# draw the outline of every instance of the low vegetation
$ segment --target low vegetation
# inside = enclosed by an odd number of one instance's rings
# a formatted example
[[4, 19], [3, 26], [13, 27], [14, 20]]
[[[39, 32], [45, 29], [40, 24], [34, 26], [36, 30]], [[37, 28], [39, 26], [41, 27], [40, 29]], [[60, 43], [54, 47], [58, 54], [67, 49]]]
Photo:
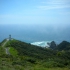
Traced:
[[17, 56], [18, 55], [18, 51], [12, 47], [9, 47], [9, 51], [12, 56]]
[[[69, 46], [70, 48], [70, 43], [65, 41], [59, 44], [56, 48], [54, 47], [53, 49], [53, 46], [51, 50], [51, 48], [44, 48], [32, 45], [28, 43], [23, 42], [16, 40], [10, 40], [12, 41], [8, 41], [5, 46], [5, 47], [9, 47], [10, 49], [9, 48], [10, 55], [6, 54], [5, 52], [5, 48], [0, 46], [0, 70], [52, 70], [50, 69], [55, 70], [70, 70], [70, 55], [69, 57], [70, 53], [70, 49]], [[0, 44], [2, 45], [5, 41], [4, 41]]]

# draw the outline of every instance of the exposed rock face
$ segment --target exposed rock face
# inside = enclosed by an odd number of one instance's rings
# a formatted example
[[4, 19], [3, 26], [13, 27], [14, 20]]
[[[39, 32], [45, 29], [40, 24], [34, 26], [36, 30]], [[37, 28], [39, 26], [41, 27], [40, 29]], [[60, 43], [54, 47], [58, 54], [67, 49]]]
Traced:
[[56, 44], [53, 40], [50, 45], [51, 50], [52, 49], [55, 49], [56, 48]]

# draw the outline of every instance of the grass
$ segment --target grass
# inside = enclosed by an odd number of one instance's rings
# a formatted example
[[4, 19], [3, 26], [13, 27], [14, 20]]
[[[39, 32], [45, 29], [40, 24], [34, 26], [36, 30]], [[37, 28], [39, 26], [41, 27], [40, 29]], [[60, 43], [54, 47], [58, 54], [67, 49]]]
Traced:
[[66, 68], [36, 68], [33, 70], [70, 70], [70, 69]]
[[5, 49], [4, 48], [0, 46], [0, 55], [6, 54], [5, 53]]
[[56, 67], [48, 68], [42, 67], [44, 66], [35, 65], [34, 69], [32, 70], [70, 70], [70, 68], [64, 68], [66, 67], [62, 68]]
[[1, 67], [0, 70], [70, 70], [69, 68], [64, 68], [66, 67], [62, 68], [57, 67], [53, 68], [48, 68], [38, 65], [31, 65], [29, 64], [25, 66], [21, 65], [16, 64], [18, 65], [11, 65], [11, 63], [7, 62], [7, 64], [6, 65]]
[[[42, 63], [40, 64], [38, 63], [38, 64], [33, 64], [29, 62], [27, 60], [25, 60], [27, 57], [26, 56], [23, 56], [22, 58], [21, 56], [15, 57], [11, 59], [12, 58], [5, 54], [5, 49], [3, 47], [0, 47], [0, 70], [70, 70], [70, 68], [65, 68], [65, 67], [64, 68], [58, 68], [58, 67], [48, 68], [43, 66], [43, 64], [45, 65], [49, 65], [50, 66], [50, 65], [53, 65], [53, 62], [51, 63], [50, 61], [49, 63], [46, 64], [46, 63], [45, 64], [44, 63], [42, 64]], [[12, 47], [10, 47], [10, 42], [7, 42], [8, 45], [7, 47], [9, 47], [9, 51], [11, 55], [16, 56], [18, 55], [18, 51]], [[4, 54], [5, 54], [5, 57], [4, 57]], [[15, 40], [13, 40], [14, 42]], [[18, 58], [20, 58], [18, 59]], [[21, 57], [21, 58], [20, 57]], [[22, 62], [23, 61], [23, 62]]]
[[9, 51], [11, 55], [16, 56], [17, 56], [18, 53], [17, 50], [12, 47], [8, 47], [10, 48]]

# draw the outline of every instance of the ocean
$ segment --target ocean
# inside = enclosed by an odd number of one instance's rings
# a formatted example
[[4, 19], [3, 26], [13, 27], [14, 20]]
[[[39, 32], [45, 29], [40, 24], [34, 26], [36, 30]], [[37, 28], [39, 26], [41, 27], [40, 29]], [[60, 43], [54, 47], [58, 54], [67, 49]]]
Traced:
[[10, 34], [12, 38], [23, 41], [29, 43], [35, 42], [48, 41], [54, 41], [58, 43], [64, 40], [69, 41], [70, 43], [70, 28], [68, 28], [68, 27], [63, 30], [60, 30], [60, 29], [56, 31], [57, 30], [52, 29], [52, 26], [51, 28], [49, 27], [44, 27], [46, 28], [42, 27], [44, 28], [40, 27], [38, 29], [38, 26], [32, 26], [24, 25], [26, 26], [22, 25], [24, 26], [20, 25], [16, 25], [12, 24], [14, 25], [10, 24], [12, 25], [4, 24], [6, 25], [2, 24], [4, 25], [0, 24], [0, 42], [4, 40], [4, 39], [9, 37]]

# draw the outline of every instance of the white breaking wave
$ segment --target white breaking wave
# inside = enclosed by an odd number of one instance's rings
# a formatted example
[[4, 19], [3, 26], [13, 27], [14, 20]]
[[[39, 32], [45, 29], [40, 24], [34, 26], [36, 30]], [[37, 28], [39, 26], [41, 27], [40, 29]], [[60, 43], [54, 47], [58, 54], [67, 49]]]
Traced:
[[35, 45], [43, 47], [50, 47], [50, 45], [51, 41], [43, 41], [39, 42], [34, 42], [30, 44]]

